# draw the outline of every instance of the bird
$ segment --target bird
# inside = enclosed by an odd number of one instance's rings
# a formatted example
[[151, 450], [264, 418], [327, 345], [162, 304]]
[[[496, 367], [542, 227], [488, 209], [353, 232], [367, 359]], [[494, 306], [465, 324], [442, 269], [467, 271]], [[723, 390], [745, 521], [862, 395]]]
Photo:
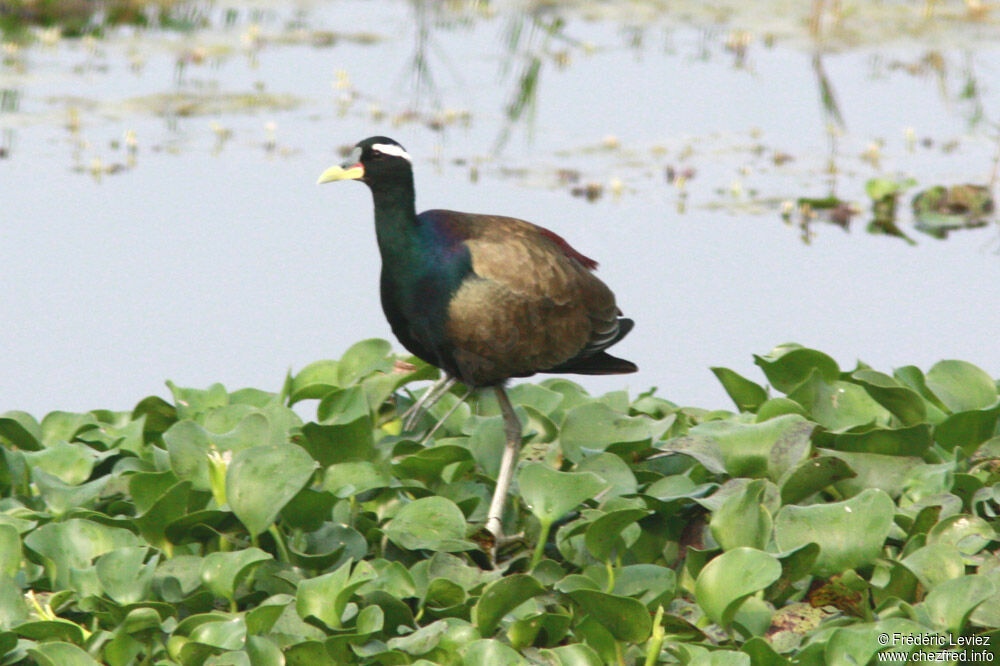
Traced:
[[356, 143], [343, 163], [324, 170], [317, 184], [357, 179], [369, 187], [373, 198], [375, 230], [382, 262], [380, 280], [381, 305], [395, 337], [412, 354], [443, 371], [442, 379], [422, 396], [423, 400], [442, 394], [458, 381], [472, 390], [493, 389], [502, 414], [506, 442], [485, 526], [497, 544], [501, 540], [504, 508], [521, 446], [522, 426], [505, 390], [508, 380], [543, 373], [569, 373], [595, 375], [632, 373], [639, 369], [633, 362], [610, 355], [606, 350], [627, 335], [635, 323], [622, 315], [613, 293], [594, 273], [598, 263], [574, 249], [563, 237], [548, 229], [517, 218], [437, 209], [416, 213], [413, 159], [399, 142], [384, 136], [373, 136]]

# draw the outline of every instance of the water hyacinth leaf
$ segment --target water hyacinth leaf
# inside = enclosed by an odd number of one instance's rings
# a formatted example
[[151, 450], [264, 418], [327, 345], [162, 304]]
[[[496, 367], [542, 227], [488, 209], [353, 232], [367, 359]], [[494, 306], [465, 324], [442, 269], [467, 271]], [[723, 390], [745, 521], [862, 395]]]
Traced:
[[288, 444], [259, 446], [237, 452], [233, 457], [226, 473], [226, 497], [231, 508], [253, 537], [268, 529], [283, 508], [309, 481], [317, 464], [305, 450], [298, 446]]
[[763, 550], [770, 541], [773, 523], [770, 512], [762, 504], [766, 487], [764, 480], [755, 480], [747, 484], [736, 493], [728, 497], [712, 515], [710, 522], [710, 528], [713, 536], [725, 552], [740, 547], [747, 547]]
[[786, 397], [777, 397], [769, 399], [762, 404], [758, 410], [754, 421], [758, 423], [766, 421], [780, 416], [792, 414], [797, 414], [804, 417], [808, 416], [807, 410], [797, 402]]
[[868, 453], [860, 453], [819, 449], [819, 453], [842, 459], [856, 475], [834, 483], [835, 487], [842, 495], [851, 496], [858, 494], [865, 490], [874, 488], [883, 490], [893, 497], [897, 497], [902, 493], [912, 471], [919, 468], [923, 463], [922, 458]]
[[424, 549], [438, 551], [452, 552], [472, 549], [476, 547], [465, 539], [466, 524], [464, 515], [455, 503], [443, 497], [433, 496], [416, 500], [404, 506], [389, 523], [385, 529], [386, 537], [400, 547], [409, 550]]
[[381, 466], [367, 461], [354, 461], [333, 464], [326, 469], [323, 478], [323, 489], [337, 497], [348, 497], [359, 494], [372, 489], [392, 486], [392, 477], [389, 472]]
[[315, 618], [331, 629], [342, 629], [342, 618], [348, 603], [357, 589], [375, 577], [375, 571], [366, 563], [360, 563], [352, 568], [352, 564], [348, 561], [333, 572], [302, 581], [298, 586], [296, 594], [296, 610], [299, 616], [307, 621], [311, 618]]
[[42, 441], [45, 446], [50, 446], [59, 441], [72, 442], [80, 432], [99, 427], [99, 423], [94, 416], [88, 413], [74, 413], [62, 411], [55, 411], [47, 414], [42, 420], [40, 424], [42, 436]]
[[603, 662], [598, 654], [590, 647], [583, 643], [577, 643], [553, 648], [540, 650], [540, 654], [544, 657], [554, 666], [602, 666]]
[[19, 532], [13, 525], [5, 524], [0, 524], [0, 579], [5, 576], [12, 579], [21, 568], [22, 554], [21, 548], [22, 544]]
[[[514, 405], [531, 406], [549, 417], [564, 401], [564, 395], [536, 384], [522, 383], [512, 387], [508, 391], [510, 401]], [[484, 414], [499, 414], [499, 407], [494, 399], [489, 403], [491, 407], [496, 408], [496, 412], [488, 412], [484, 409]]]
[[647, 640], [652, 632], [652, 620], [649, 612], [643, 604], [635, 599], [609, 594], [595, 590], [579, 589], [569, 593], [570, 597], [579, 604], [587, 613], [592, 618], [608, 631], [615, 639], [626, 642], [637, 643]]
[[783, 478], [791, 470], [809, 458], [813, 448], [812, 437], [817, 425], [809, 421], [801, 421], [789, 427], [782, 432], [773, 445], [768, 455], [767, 465], [769, 478], [776, 482]]
[[593, 401], [576, 406], [566, 412], [561, 428], [559, 439], [566, 457], [573, 462], [578, 462], [585, 456], [584, 451], [603, 451], [613, 444], [639, 442], [657, 439], [665, 430], [660, 423], [641, 417], [631, 417], [615, 410], [603, 402]]
[[781, 577], [782, 569], [780, 562], [773, 556], [760, 550], [744, 547], [725, 552], [708, 562], [700, 571], [695, 582], [695, 597], [698, 604], [710, 619], [724, 627], [728, 627], [741, 603], [749, 596], [769, 586]]
[[529, 599], [546, 592], [546, 588], [532, 576], [525, 574], [512, 574], [499, 579], [488, 585], [483, 591], [475, 607], [473, 616], [475, 624], [482, 636], [489, 636], [493, 634], [504, 616]]
[[706, 435], [691, 435], [672, 438], [658, 445], [660, 450], [669, 453], [679, 454], [690, 457], [699, 463], [708, 471], [715, 474], [722, 474], [726, 472], [726, 468], [721, 448], [718, 443], [713, 437]]
[[230, 620], [207, 622], [200, 624], [191, 631], [189, 637], [192, 642], [199, 643], [224, 650], [238, 650], [243, 648], [246, 640], [246, 627], [243, 618], [237, 617]]
[[885, 491], [869, 489], [846, 501], [806, 506], [786, 505], [779, 511], [775, 519], [775, 538], [778, 548], [783, 551], [792, 550], [809, 543], [817, 543], [820, 547], [820, 553], [812, 569], [813, 574], [826, 577], [873, 562], [880, 555], [882, 547], [892, 527], [895, 505]]
[[620, 509], [603, 515], [588, 524], [585, 533], [585, 546], [593, 557], [601, 561], [605, 561], [617, 551], [618, 556], [624, 554], [617, 550], [617, 546], [626, 546], [622, 540], [622, 532], [628, 527], [652, 512], [644, 509]]
[[70, 643], [59, 641], [38, 643], [26, 651], [39, 666], [98, 666], [98, 662], [93, 659], [86, 651]]
[[575, 466], [574, 471], [579, 472], [592, 472], [610, 486], [601, 498], [608, 498], [636, 493], [638, 487], [634, 473], [624, 461], [618, 455], [606, 452], [584, 458], [580, 463]]
[[301, 400], [321, 398], [331, 391], [339, 387], [338, 372], [338, 360], [322, 360], [308, 364], [292, 378], [289, 394], [289, 404], [293, 405]]
[[370, 416], [371, 412], [365, 390], [360, 386], [352, 386], [345, 389], [334, 390], [324, 396], [317, 407], [317, 418], [320, 422], [328, 424], [336, 424], [351, 423], [358, 419]]
[[956, 636], [961, 634], [971, 613], [982, 603], [989, 598], [997, 591], [995, 583], [985, 575], [966, 575], [942, 582], [927, 594], [923, 606], [935, 627], [943, 631], [947, 631]]
[[723, 367], [712, 367], [711, 369], [739, 410], [743, 412], [755, 412], [768, 398], [767, 392], [764, 388], [730, 369]]
[[858, 432], [848, 432], [836, 433], [827, 431], [816, 434], [816, 446], [844, 451], [899, 456], [923, 456], [933, 443], [932, 428], [927, 422], [905, 427], [892, 428], [874, 427]]
[[926, 545], [913, 551], [901, 560], [901, 564], [911, 571], [914, 575], [927, 590], [933, 589], [940, 583], [963, 576], [965, 572], [965, 564], [963, 556], [955, 546], [950, 544], [940, 543]]
[[839, 458], [831, 456], [818, 456], [804, 461], [788, 473], [781, 482], [780, 487], [782, 504], [794, 504], [824, 489], [833, 483], [856, 476], [854, 472], [846, 462]]
[[936, 363], [927, 373], [925, 379], [927, 388], [953, 413], [983, 409], [995, 404], [998, 397], [997, 386], [987, 373], [971, 363], [958, 360], [947, 360]]
[[759, 423], [748, 423], [731, 420], [708, 421], [690, 428], [689, 432], [691, 436], [703, 436], [712, 438], [717, 444], [722, 455], [726, 471], [731, 477], [762, 477], [768, 475], [768, 466], [772, 449], [787, 438], [800, 439], [807, 430], [811, 431], [812, 426], [805, 423], [804, 419], [797, 415], [785, 415]]
[[882, 647], [879, 641], [880, 632], [872, 625], [849, 627], [840, 627], [832, 631], [823, 653], [827, 664], [868, 664], [875, 655]]
[[927, 413], [926, 401], [915, 391], [909, 387], [905, 386], [896, 379], [883, 373], [868, 369], [861, 369], [851, 373], [851, 379], [859, 384], [878, 402], [900, 420], [902, 424], [907, 426], [922, 423], [926, 420]]
[[113, 550], [99, 557], [95, 564], [96, 574], [105, 594], [120, 605], [135, 603], [147, 598], [159, 558], [155, 555], [148, 563], [144, 563], [149, 551], [148, 547], [132, 547]]
[[386, 360], [391, 352], [391, 344], [383, 339], [374, 338], [360, 341], [352, 345], [342, 356], [337, 367], [337, 377], [339, 386], [346, 387], [356, 382], [365, 376], [379, 369], [391, 369]]
[[172, 425], [163, 435], [169, 457], [171, 469], [178, 479], [190, 481], [194, 490], [211, 491], [208, 456], [212, 448], [208, 433], [203, 427], [191, 420], [181, 420]]
[[78, 485], [68, 485], [55, 476], [47, 473], [40, 468], [35, 467], [32, 471], [33, 480], [47, 508], [58, 517], [66, 513], [69, 509], [86, 506], [98, 497], [110, 479], [108, 476], [100, 477], [91, 482]]
[[822, 377], [818, 371], [814, 371], [811, 375], [787, 396], [803, 405], [808, 411], [812, 419], [829, 430], [840, 431], [863, 425], [876, 424], [887, 425], [891, 419], [891, 413], [875, 400], [858, 384], [838, 380], [830, 381]]
[[370, 416], [364, 416], [349, 423], [327, 424], [307, 423], [302, 426], [303, 446], [323, 468], [339, 462], [372, 460], [375, 454], [372, 422]]
[[21, 411], [8, 411], [0, 415], [0, 442], [25, 451], [36, 451], [43, 448], [41, 427], [31, 414]]
[[35, 469], [39, 469], [55, 477], [66, 485], [73, 486], [83, 483], [89, 479], [98, 456], [97, 452], [87, 446], [74, 445], [63, 441], [58, 441], [41, 450], [33, 452], [29, 451], [24, 453], [25, 460]]
[[971, 454], [983, 443], [995, 435], [998, 417], [1000, 413], [1000, 402], [990, 408], [960, 412], [952, 414], [936, 425], [934, 429], [934, 438], [943, 446], [947, 448], [961, 447], [966, 453]]
[[462, 652], [462, 666], [479, 666], [486, 664], [501, 666], [526, 666], [529, 662], [511, 647], [497, 640], [491, 639], [480, 639], [469, 644]]
[[249, 659], [251, 666], [284, 666], [286, 662], [283, 653], [276, 643], [267, 637], [252, 635], [247, 637], [246, 642], [246, 653]]
[[675, 593], [677, 578], [676, 572], [672, 569], [662, 566], [651, 564], [635, 564], [625, 566], [616, 570], [612, 593], [616, 595], [636, 598], [651, 610], [655, 609], [659, 604], [666, 604]]
[[200, 562], [199, 569], [201, 580], [208, 590], [218, 597], [232, 600], [239, 583], [247, 577], [251, 571], [264, 562], [272, 559], [269, 554], [255, 547], [242, 550], [227, 552], [223, 551], [211, 553], [204, 557]]
[[518, 482], [520, 494], [528, 509], [544, 524], [551, 524], [565, 515], [584, 501], [593, 497], [609, 485], [592, 472], [560, 472], [540, 463], [528, 463], [523, 466], [518, 477]]
[[770, 384], [787, 395], [807, 379], [814, 370], [822, 378], [832, 382], [841, 374], [837, 363], [823, 352], [806, 348], [794, 343], [787, 343], [776, 347], [764, 356], [754, 355], [755, 363], [762, 369]]
[[963, 514], [944, 517], [927, 533], [927, 544], [944, 544], [956, 547], [963, 555], [970, 556], [977, 554], [991, 542], [997, 538], [997, 533], [989, 523], [980, 517]]
[[24, 545], [42, 557], [44, 566], [55, 587], [64, 588], [69, 586], [69, 572], [73, 569], [83, 569], [89, 567], [94, 558], [115, 549], [142, 545], [138, 537], [132, 532], [123, 528], [108, 526], [84, 519], [73, 518], [57, 523], [50, 523], [37, 528], [24, 538]]

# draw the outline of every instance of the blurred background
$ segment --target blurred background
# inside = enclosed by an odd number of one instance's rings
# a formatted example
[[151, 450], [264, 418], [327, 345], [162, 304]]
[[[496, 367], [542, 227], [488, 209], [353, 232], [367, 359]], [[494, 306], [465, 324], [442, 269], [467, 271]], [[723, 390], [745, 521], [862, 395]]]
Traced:
[[637, 327], [615, 352], [640, 364], [638, 375], [576, 379], [590, 391], [650, 389], [684, 406], [731, 407], [708, 367], [728, 366], [760, 382], [752, 357], [790, 340], [821, 349], [849, 369], [860, 360], [881, 370], [960, 357], [1000, 376], [1000, 235], [992, 206], [1000, 151], [1000, 7], [975, 1], [743, 2], [431, 2], [395, 0], [276, 1], [267, 3], [0, 0], [0, 411], [128, 409], [147, 394], [167, 395], [164, 382], [280, 390], [286, 372], [341, 353], [357, 339], [392, 336], [379, 308], [377, 252], [368, 189], [356, 183], [316, 188], [315, 178], [357, 140], [380, 133], [402, 142], [414, 158], [419, 207], [514, 215], [551, 228], [601, 264], [599, 271]]

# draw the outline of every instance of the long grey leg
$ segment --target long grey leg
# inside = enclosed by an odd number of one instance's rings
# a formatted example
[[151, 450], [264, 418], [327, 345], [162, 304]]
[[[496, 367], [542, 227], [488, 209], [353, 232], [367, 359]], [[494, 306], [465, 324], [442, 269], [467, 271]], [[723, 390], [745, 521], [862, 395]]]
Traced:
[[456, 378], [446, 374], [436, 382], [402, 415], [403, 423], [403, 429], [408, 431], [413, 429], [423, 415], [425, 411], [435, 404], [445, 392], [447, 392], [457, 382]]
[[505, 390], [502, 386], [495, 386], [494, 390], [503, 416], [506, 442], [496, 483], [495, 491], [488, 511], [486, 527], [494, 536], [498, 543], [502, 538], [502, 518], [507, 496], [517, 462], [521, 440], [522, 426], [510, 402]]

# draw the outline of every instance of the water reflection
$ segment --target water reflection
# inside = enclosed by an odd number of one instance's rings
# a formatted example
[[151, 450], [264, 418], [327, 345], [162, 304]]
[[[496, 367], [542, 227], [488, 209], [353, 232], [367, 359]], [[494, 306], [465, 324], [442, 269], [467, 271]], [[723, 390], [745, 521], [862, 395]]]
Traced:
[[[478, 148], [450, 156], [475, 181], [481, 174], [559, 189], [588, 201], [639, 194], [655, 196], [666, 186], [678, 213], [705, 207], [744, 215], [764, 213], [785, 218], [809, 244], [825, 223], [848, 231], [863, 211], [868, 233], [894, 235], [911, 244], [905, 225], [942, 239], [955, 229], [982, 226], [993, 219], [991, 207], [980, 207], [962, 224], [928, 225], [911, 203], [918, 190], [967, 184], [993, 189], [1000, 152], [995, 146], [984, 159], [981, 147], [964, 139], [990, 136], [1000, 146], [991, 116], [995, 93], [982, 87], [978, 75], [999, 65], [996, 52], [960, 46], [964, 34], [956, 32], [947, 48], [879, 50], [877, 28], [858, 27], [836, 2], [813, 2], [802, 35], [735, 9], [680, 8], [675, 13], [645, 5], [530, 3], [515, 12], [487, 2], [413, 0], [379, 5], [389, 15], [408, 12], [403, 39], [360, 29], [350, 34], [336, 29], [342, 6], [322, 3], [236, 10], [209, 4], [112, 0], [104, 3], [0, 2], [5, 55], [0, 90], [0, 117], [18, 113], [22, 90], [38, 85], [31, 72], [40, 65], [71, 68], [71, 76], [112, 78], [120, 55], [142, 89], [150, 89], [147, 60], [158, 54], [135, 46], [180, 32], [183, 41], [159, 43], [173, 58], [173, 85], [130, 97], [118, 106], [67, 94], [46, 96], [43, 103], [68, 115], [76, 170], [100, 176], [131, 168], [135, 158], [88, 158], [80, 146], [92, 145], [79, 126], [112, 117], [163, 117], [171, 151], [184, 152], [182, 134], [192, 132], [190, 118], [207, 116], [213, 154], [233, 144], [238, 116], [292, 112], [317, 101], [271, 91], [284, 83], [274, 64], [281, 51], [309, 46], [317, 49], [367, 47], [377, 69], [336, 70], [332, 111], [341, 119], [363, 117], [376, 127], [418, 125], [440, 135], [442, 148], [452, 127], [475, 137]], [[722, 98], [738, 87], [792, 99], [818, 95], [819, 115], [806, 133], [787, 130], [791, 146], [766, 148], [753, 127], [743, 139], [726, 143], [718, 130], [697, 129], [680, 144], [681, 128], [656, 129], [663, 118], [691, 116], [682, 96], [659, 108], [645, 97], [697, 67], [705, 78], [692, 85], [719, 88]], [[617, 99], [589, 99], [580, 86], [610, 78], [632, 81], [629, 113], [647, 136], [663, 138], [650, 147], [616, 137], [630, 119], [607, 114], [603, 146], [591, 153], [594, 137], [578, 120], [614, 107]], [[892, 118], [906, 118], [912, 111], [926, 127], [950, 127], [950, 113], [965, 119], [956, 137], [921, 136], [911, 127], [891, 127]], [[515, 143], [543, 156], [539, 164], [514, 168], [502, 163]], [[789, 92], [775, 82], [804, 61], [813, 79]], [[284, 153], [261, 118], [253, 144], [273, 156]], [[902, 183], [915, 177], [920, 185], [894, 189], [891, 200], [866, 192], [872, 182]], [[864, 62], [868, 95], [880, 84], [882, 98], [858, 96], [858, 68], [843, 66], [846, 59]], [[962, 172], [933, 164], [953, 150], [971, 153]], [[3, 151], [9, 155], [16, 145], [17, 124], [4, 123]], [[931, 94], [940, 97], [946, 110], [933, 117], [919, 107]], [[744, 110], [734, 105], [728, 118], [734, 132], [744, 131]], [[924, 30], [935, 17], [913, 15], [903, 23]], [[543, 107], [561, 107], [564, 118], [540, 117]], [[67, 37], [81, 37], [71, 49], [58, 50]], [[770, 162], [746, 158], [753, 152], [771, 155]], [[886, 20], [883, 7], [861, 7]], [[928, 82], [932, 88], [914, 87], [908, 79]], [[859, 46], [875, 51], [867, 55], [851, 53]], [[695, 172], [702, 187], [688, 186]], [[910, 97], [894, 97], [905, 87]]]

